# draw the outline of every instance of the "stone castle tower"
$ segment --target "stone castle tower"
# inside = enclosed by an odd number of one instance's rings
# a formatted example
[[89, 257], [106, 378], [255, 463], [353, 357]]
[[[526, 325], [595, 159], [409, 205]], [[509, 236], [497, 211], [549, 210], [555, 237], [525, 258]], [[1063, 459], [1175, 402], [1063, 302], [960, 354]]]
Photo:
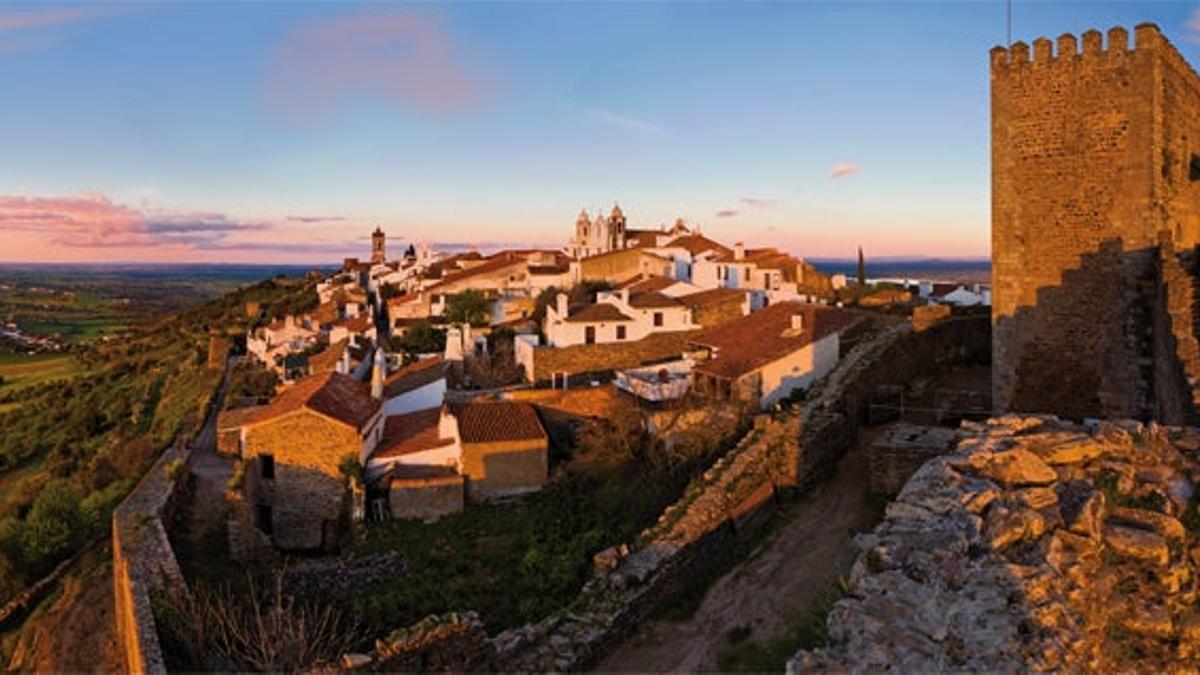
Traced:
[[372, 254], [371, 259], [372, 263], [380, 264], [386, 262], [385, 241], [385, 234], [378, 225], [372, 235]]
[[1174, 264], [1174, 251], [1194, 248], [1200, 236], [1200, 78], [1152, 24], [1137, 26], [1132, 47], [1125, 29], [1084, 32], [1081, 46], [1073, 35], [1034, 40], [1032, 51], [1022, 42], [991, 50], [993, 333], [993, 393], [996, 410], [1052, 412], [1071, 417], [1097, 416], [1172, 417], [1180, 392], [1174, 337], [1169, 313], [1164, 305], [1164, 260]]

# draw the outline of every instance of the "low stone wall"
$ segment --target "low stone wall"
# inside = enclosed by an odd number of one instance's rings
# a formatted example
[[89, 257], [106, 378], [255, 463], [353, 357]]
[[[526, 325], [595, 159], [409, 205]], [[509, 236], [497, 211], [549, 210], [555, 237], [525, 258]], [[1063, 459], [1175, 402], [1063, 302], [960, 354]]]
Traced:
[[472, 612], [430, 616], [407, 628], [395, 631], [386, 638], [377, 641], [375, 649], [365, 654], [347, 654], [342, 659], [340, 670], [352, 670], [374, 672], [481, 672], [487, 670], [494, 657], [494, 649], [478, 616]]
[[951, 451], [957, 440], [957, 431], [946, 427], [920, 426], [905, 423], [898, 423], [889, 427], [883, 436], [876, 440], [869, 449], [870, 487], [872, 493], [890, 496], [898, 494], [909, 479], [928, 460]]
[[928, 305], [920, 305], [913, 308], [911, 318], [912, 324], [915, 331], [921, 332], [929, 328], [938, 322], [950, 317], [952, 313], [952, 308], [948, 305], [934, 304]]
[[797, 654], [788, 664], [788, 672], [959, 672], [963, 671], [1166, 672], [1200, 666], [1200, 601], [1194, 588], [1200, 568], [1200, 527], [1197, 523], [1197, 482], [1200, 478], [1200, 431], [1121, 421], [1074, 425], [1049, 416], [1007, 417], [963, 425], [965, 436], [953, 454], [930, 460], [911, 478], [874, 533], [857, 537], [861, 552], [849, 578], [849, 597], [836, 604], [828, 619], [830, 643], [825, 649]]
[[160, 673], [166, 670], [154, 616], [152, 597], [160, 592], [168, 594], [186, 590], [186, 584], [167, 535], [165, 522], [170, 522], [189, 475], [186, 464], [191, 449], [181, 440], [164, 452], [131, 493], [114, 511], [112, 521], [113, 566], [116, 628], [127, 671], [133, 673]]

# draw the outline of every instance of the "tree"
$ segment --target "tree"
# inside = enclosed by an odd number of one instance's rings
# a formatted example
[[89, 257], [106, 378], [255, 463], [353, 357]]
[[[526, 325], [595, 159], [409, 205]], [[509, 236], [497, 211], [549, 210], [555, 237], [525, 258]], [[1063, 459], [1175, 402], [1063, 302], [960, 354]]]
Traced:
[[473, 326], [486, 326], [489, 322], [491, 313], [490, 302], [477, 290], [468, 290], [463, 292], [447, 296], [446, 301], [444, 315], [447, 321], [451, 323], [467, 323]]
[[421, 321], [410, 326], [398, 343], [398, 347], [407, 353], [414, 354], [441, 352], [445, 351], [446, 336], [445, 331], [436, 329], [426, 321]]
[[858, 247], [857, 278], [858, 284], [860, 288], [866, 288], [867, 280], [865, 261], [862, 248], [861, 246]]

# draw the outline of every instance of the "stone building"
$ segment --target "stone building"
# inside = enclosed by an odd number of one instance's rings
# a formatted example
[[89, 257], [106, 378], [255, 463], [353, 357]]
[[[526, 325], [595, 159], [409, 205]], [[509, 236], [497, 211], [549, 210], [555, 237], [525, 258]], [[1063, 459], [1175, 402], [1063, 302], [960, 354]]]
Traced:
[[586, 210], [582, 210], [577, 219], [574, 234], [565, 247], [565, 252], [573, 258], [584, 258], [621, 249], [626, 247], [626, 219], [619, 206], [615, 204], [608, 218], [601, 214], [592, 220]]
[[1153, 24], [1137, 26], [1132, 47], [1125, 29], [1084, 32], [1081, 43], [1072, 35], [1034, 41], [1032, 50], [1023, 42], [991, 51], [992, 138], [993, 386], [996, 410], [1051, 412], [1074, 418], [1089, 416], [1151, 417], [1178, 422], [1191, 406], [1191, 395], [1175, 355], [1183, 342], [1194, 343], [1191, 321], [1171, 321], [1170, 314], [1192, 309], [1164, 306], [1163, 264], [1174, 265], [1174, 251], [1194, 248], [1200, 235], [1200, 78]]
[[303, 378], [266, 405], [223, 412], [219, 424], [223, 450], [231, 450], [236, 438], [236, 450], [246, 465], [243, 486], [247, 503], [254, 511], [254, 523], [281, 550], [304, 550], [329, 549], [337, 544], [347, 485], [339, 467], [349, 458], [357, 460], [371, 452], [382, 436], [381, 401], [371, 393], [366, 384], [335, 371]]

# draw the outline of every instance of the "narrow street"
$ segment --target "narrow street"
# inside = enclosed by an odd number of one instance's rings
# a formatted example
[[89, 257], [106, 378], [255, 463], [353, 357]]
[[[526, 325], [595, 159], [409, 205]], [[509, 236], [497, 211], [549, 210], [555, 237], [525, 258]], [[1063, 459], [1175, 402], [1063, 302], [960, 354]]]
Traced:
[[225, 497], [226, 486], [234, 471], [234, 459], [218, 455], [216, 445], [216, 431], [218, 414], [222, 407], [233, 362], [232, 357], [228, 363], [219, 388], [213, 409], [196, 437], [188, 467], [194, 477], [193, 490], [179, 517], [178, 526], [172, 537], [179, 564], [189, 578], [203, 571], [203, 561], [214, 556], [227, 557], [228, 543], [226, 532], [227, 511]]
[[803, 615], [834, 584], [847, 574], [857, 554], [851, 541], [855, 533], [874, 527], [880, 515], [869, 493], [865, 441], [843, 458], [833, 475], [796, 504], [789, 506], [791, 518], [765, 547], [716, 581], [709, 589], [693, 617], [681, 622], [653, 621], [644, 625], [595, 668], [601, 672], [696, 672], [717, 670], [717, 655], [733, 629], [751, 631], [747, 640], [765, 641], [783, 632], [789, 620]]

